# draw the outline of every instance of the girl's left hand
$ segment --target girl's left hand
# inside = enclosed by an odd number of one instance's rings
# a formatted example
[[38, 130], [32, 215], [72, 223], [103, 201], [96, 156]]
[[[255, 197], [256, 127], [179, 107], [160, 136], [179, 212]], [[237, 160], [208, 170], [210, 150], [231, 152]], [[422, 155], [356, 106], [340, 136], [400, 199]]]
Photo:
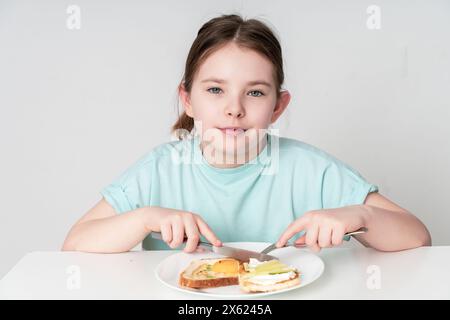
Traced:
[[285, 245], [287, 241], [297, 233], [304, 230], [305, 234], [295, 241], [296, 244], [306, 244], [312, 251], [317, 252], [324, 248], [341, 245], [343, 241], [344, 234], [358, 229], [365, 226], [363, 214], [365, 210], [362, 205], [356, 205], [339, 208], [309, 211], [289, 225], [277, 242], [277, 247], [281, 247]]

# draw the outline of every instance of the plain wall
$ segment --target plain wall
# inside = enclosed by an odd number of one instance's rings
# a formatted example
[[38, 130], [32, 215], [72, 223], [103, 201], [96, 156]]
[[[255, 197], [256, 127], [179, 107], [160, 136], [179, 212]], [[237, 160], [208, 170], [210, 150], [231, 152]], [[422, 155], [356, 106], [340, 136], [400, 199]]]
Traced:
[[[332, 154], [355, 168], [368, 180], [378, 185], [381, 193], [417, 215], [431, 230], [434, 245], [450, 245], [450, 215], [448, 201], [450, 173], [450, 108], [450, 1], [440, 1], [232, 1], [30, 1], [0, 0], [0, 143], [1, 149], [0, 278], [26, 253], [36, 250], [59, 250], [71, 225], [100, 199], [99, 191], [144, 154], [157, 145], [170, 140], [169, 128], [176, 119], [176, 87], [181, 79], [188, 50], [200, 26], [211, 18], [224, 13], [239, 13], [248, 18], [258, 18], [267, 22], [279, 36], [283, 47], [286, 78], [285, 87], [294, 96], [287, 111], [275, 125], [282, 135], [310, 143]], [[66, 27], [68, 5], [78, 5], [81, 10], [81, 30], [71, 30]], [[381, 9], [381, 29], [370, 30], [367, 26], [367, 8], [374, 3]]]

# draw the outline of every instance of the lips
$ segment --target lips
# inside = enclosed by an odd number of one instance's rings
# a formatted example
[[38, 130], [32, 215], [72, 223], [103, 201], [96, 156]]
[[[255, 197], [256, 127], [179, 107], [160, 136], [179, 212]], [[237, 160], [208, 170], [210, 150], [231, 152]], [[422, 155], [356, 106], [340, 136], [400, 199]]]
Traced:
[[217, 128], [220, 130], [225, 134], [231, 136], [237, 136], [245, 132], [248, 129], [246, 129], [239, 127], [226, 127], [222, 128]]

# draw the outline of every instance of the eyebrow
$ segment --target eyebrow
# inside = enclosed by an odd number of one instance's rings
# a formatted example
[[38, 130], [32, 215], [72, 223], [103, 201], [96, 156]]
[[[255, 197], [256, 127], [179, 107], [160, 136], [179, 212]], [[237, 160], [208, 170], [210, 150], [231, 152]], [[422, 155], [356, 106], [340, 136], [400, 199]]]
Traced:
[[[272, 86], [269, 82], [262, 80], [253, 80], [255, 81], [250, 81], [246, 84], [251, 86], [254, 85], [263, 85], [268, 87], [272, 87]], [[208, 78], [201, 81], [203, 83], [207, 82], [226, 83], [227, 81], [223, 79], [215, 78]]]

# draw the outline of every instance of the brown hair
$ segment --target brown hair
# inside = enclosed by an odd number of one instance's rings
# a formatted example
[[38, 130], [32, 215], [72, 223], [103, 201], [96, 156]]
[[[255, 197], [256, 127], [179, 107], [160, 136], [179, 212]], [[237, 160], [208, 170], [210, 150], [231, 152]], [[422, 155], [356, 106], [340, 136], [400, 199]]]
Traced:
[[[229, 42], [233, 42], [240, 46], [253, 50], [263, 55], [271, 61], [274, 67], [274, 77], [278, 99], [284, 79], [282, 52], [281, 46], [277, 38], [268, 26], [259, 20], [253, 19], [245, 20], [237, 14], [230, 14], [214, 18], [205, 23], [199, 30], [195, 39], [191, 47], [186, 61], [183, 79], [180, 85], [183, 85], [186, 92], [190, 93], [194, 77], [202, 62], [211, 54]], [[176, 135], [178, 139], [183, 139], [186, 133], [190, 132], [194, 126], [194, 119], [183, 112], [171, 129]]]

